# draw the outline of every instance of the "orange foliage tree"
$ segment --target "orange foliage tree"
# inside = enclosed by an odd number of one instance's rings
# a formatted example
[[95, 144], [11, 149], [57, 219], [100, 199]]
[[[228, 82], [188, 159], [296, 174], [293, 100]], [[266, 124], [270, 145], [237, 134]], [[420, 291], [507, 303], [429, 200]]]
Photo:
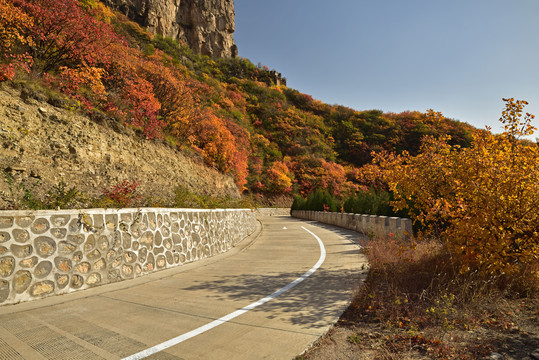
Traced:
[[32, 63], [30, 58], [26, 51], [26, 46], [33, 44], [32, 39], [25, 34], [26, 29], [33, 27], [33, 18], [14, 5], [12, 1], [6, 0], [0, 0], [0, 81], [11, 80], [15, 75], [16, 68], [21, 67], [28, 71], [28, 66]]
[[292, 190], [292, 175], [290, 171], [285, 163], [281, 161], [275, 161], [269, 168], [266, 173], [266, 183], [265, 185], [267, 190], [274, 193], [290, 193]]
[[[531, 274], [535, 281], [539, 280], [537, 265], [539, 258], [539, 145], [518, 139], [532, 134], [535, 129], [530, 123], [534, 116], [527, 113], [523, 116], [523, 109], [527, 102], [512, 99], [503, 99], [507, 103], [500, 120], [506, 126], [503, 134], [497, 135], [487, 132], [475, 134], [471, 148], [461, 148], [449, 145], [447, 136], [425, 138], [420, 154], [412, 156], [407, 153], [398, 156], [392, 155], [379, 156], [377, 160], [385, 171], [383, 175], [395, 197], [394, 206], [398, 209], [408, 208], [416, 223], [422, 224], [426, 233], [435, 233], [444, 240], [452, 254], [461, 260], [463, 271], [478, 270], [485, 274]], [[435, 116], [437, 121], [440, 115], [430, 111], [429, 116]]]

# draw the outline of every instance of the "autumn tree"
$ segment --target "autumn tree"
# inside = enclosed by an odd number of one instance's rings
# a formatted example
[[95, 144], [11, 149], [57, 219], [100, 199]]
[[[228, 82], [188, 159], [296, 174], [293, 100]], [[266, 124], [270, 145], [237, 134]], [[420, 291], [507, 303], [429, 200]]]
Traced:
[[76, 65], [95, 66], [99, 64], [108, 64], [112, 55], [106, 48], [113, 42], [119, 42], [123, 41], [113, 30], [109, 25], [92, 16], [93, 9], [83, 9], [77, 0], [13, 0], [14, 5], [33, 18], [32, 26], [25, 27], [24, 37], [30, 39], [32, 43], [28, 50], [34, 61], [34, 68], [39, 71], [46, 72], [57, 69], [61, 66], [67, 66], [71, 67]]
[[33, 44], [32, 39], [25, 35], [26, 30], [32, 27], [34, 22], [32, 18], [21, 9], [15, 6], [12, 1], [6, 0], [0, 0], [0, 81], [11, 80], [15, 75], [15, 69], [20, 68], [27, 70], [32, 63], [31, 59], [26, 51], [28, 46]]
[[475, 134], [472, 146], [467, 149], [449, 145], [447, 136], [425, 138], [420, 153], [416, 157], [406, 153], [401, 155], [382, 156], [377, 159], [385, 171], [385, 179], [396, 198], [394, 204], [397, 209], [407, 208], [415, 223], [423, 226], [426, 234], [436, 234], [444, 240], [452, 254], [461, 261], [463, 271], [476, 269], [485, 274], [523, 274], [532, 266], [532, 276], [538, 281], [537, 264], [539, 257], [539, 149], [538, 144], [521, 141], [521, 137], [531, 135], [535, 129], [530, 123], [535, 116], [527, 113], [523, 116], [523, 108], [528, 102], [505, 98], [506, 105], [500, 120], [505, 126], [505, 130], [500, 136], [487, 132]]

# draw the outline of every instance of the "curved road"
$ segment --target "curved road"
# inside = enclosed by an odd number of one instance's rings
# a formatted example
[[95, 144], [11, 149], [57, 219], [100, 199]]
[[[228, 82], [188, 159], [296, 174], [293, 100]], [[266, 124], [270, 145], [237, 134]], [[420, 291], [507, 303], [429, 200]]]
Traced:
[[14, 306], [0, 307], [0, 359], [187, 359], [290, 359], [301, 353], [333, 324], [345, 309], [365, 272], [365, 259], [359, 253], [356, 233], [287, 217], [263, 217], [261, 231], [254, 237], [243, 241], [241, 245], [226, 254], [133, 280]]

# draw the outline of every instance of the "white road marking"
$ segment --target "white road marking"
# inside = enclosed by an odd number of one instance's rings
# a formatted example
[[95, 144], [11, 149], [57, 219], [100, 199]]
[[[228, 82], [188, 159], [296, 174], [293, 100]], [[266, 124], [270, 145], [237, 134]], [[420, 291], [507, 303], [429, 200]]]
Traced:
[[318, 241], [320, 249], [320, 255], [319, 259], [315, 265], [301, 276], [292, 282], [268, 296], [246, 306], [198, 328], [179, 336], [127, 357], [121, 360], [131, 360], [142, 359], [161, 351], [165, 350], [187, 340], [203, 333], [229, 321], [279, 296], [297, 285], [313, 274], [323, 263], [326, 257], [326, 250], [320, 238], [309, 230], [302, 226], [302, 228], [313, 236]]

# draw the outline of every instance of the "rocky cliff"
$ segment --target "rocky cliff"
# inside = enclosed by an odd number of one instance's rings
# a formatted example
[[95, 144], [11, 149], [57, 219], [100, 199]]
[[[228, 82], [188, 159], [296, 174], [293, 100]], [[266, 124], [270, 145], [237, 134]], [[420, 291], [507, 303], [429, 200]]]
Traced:
[[233, 39], [233, 35], [235, 28], [235, 17], [233, 1], [229, 0], [101, 0], [106, 4], [123, 13], [150, 31], [161, 35], [179, 39], [188, 44], [196, 52], [214, 57], [237, 57], [237, 49]]

